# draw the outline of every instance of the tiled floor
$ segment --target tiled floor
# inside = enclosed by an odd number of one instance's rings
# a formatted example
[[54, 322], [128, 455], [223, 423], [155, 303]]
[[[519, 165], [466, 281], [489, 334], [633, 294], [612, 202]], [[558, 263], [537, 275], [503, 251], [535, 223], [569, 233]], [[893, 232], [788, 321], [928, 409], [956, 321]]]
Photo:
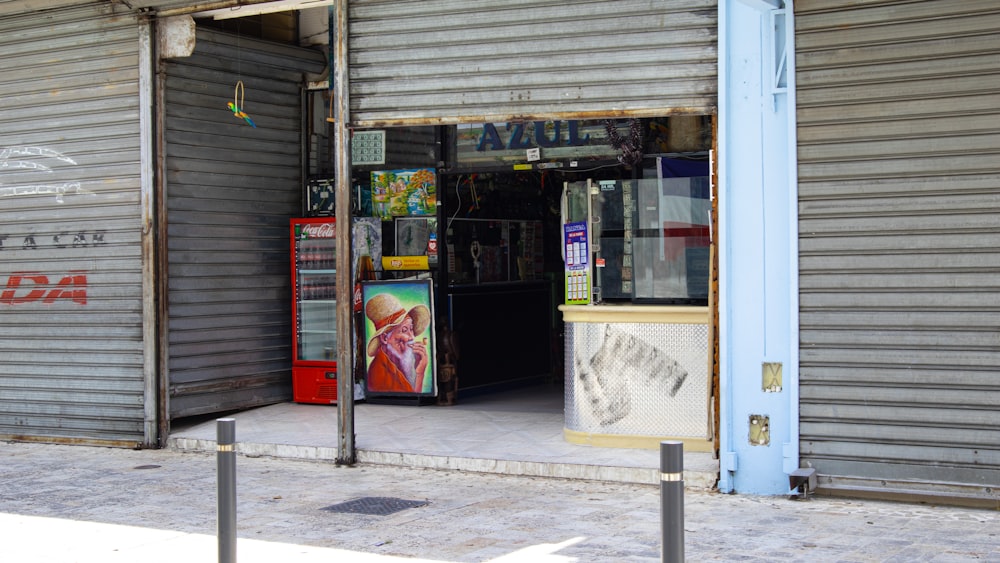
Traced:
[[[659, 450], [603, 448], [568, 443], [564, 438], [563, 391], [560, 387], [542, 385], [508, 392], [459, 398], [453, 406], [422, 406], [355, 403], [355, 444], [358, 462], [511, 474], [574, 478], [653, 484], [659, 482]], [[228, 415], [235, 419], [237, 450], [245, 454], [327, 460], [337, 460], [338, 410], [336, 406], [282, 403]], [[215, 450], [216, 424], [215, 419], [173, 428], [168, 446], [175, 449]], [[717, 478], [718, 462], [707, 453], [685, 452], [685, 485], [711, 489]]]

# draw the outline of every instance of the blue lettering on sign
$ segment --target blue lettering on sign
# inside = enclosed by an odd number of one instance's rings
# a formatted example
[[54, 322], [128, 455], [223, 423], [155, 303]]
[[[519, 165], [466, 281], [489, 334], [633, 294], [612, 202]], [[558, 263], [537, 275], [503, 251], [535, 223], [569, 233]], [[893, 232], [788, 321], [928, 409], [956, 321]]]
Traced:
[[590, 136], [589, 132], [583, 139], [579, 139], [579, 122], [575, 121], [568, 121], [569, 138], [568, 145], [571, 146], [579, 146], [587, 144], [590, 140]]
[[512, 131], [507, 147], [509, 149], [526, 149], [531, 147], [530, 138], [524, 138], [525, 127], [525, 123], [508, 123], [506, 127], [508, 131]]
[[492, 148], [489, 150], [504, 150], [504, 146], [499, 134], [495, 127], [492, 123], [484, 123], [482, 135], [478, 144], [476, 150], [481, 152], [486, 150], [486, 145], [489, 144]]
[[558, 146], [561, 136], [561, 122], [556, 120], [553, 124], [553, 138], [550, 139], [545, 136], [545, 122], [535, 122], [535, 142], [540, 147], [546, 148]]
[[590, 140], [590, 133], [581, 138], [578, 120], [566, 122], [568, 135], [564, 143], [562, 136], [562, 121], [550, 122], [553, 124], [551, 136], [545, 134], [546, 121], [534, 121], [533, 145], [531, 135], [526, 133], [526, 125], [522, 123], [507, 123], [505, 129], [509, 134], [508, 142], [504, 143], [501, 134], [493, 123], [483, 123], [482, 133], [476, 148], [477, 152], [527, 149], [536, 146], [546, 148], [562, 146], [585, 146]]

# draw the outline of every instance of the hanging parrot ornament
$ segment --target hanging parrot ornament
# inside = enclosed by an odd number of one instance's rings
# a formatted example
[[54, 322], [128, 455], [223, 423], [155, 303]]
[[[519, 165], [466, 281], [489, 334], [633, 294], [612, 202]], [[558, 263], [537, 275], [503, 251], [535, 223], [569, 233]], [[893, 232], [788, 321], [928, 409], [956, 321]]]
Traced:
[[242, 119], [253, 128], [257, 128], [255, 124], [248, 114], [242, 109], [243, 105], [243, 101], [244, 88], [243, 83], [240, 79], [237, 83], [235, 88], [233, 101], [227, 103], [229, 110], [237, 117]]
[[256, 128], [255, 124], [248, 114], [241, 110], [236, 104], [232, 102], [228, 102], [227, 104], [229, 108], [233, 113], [236, 117], [241, 118], [248, 124], [252, 127]]

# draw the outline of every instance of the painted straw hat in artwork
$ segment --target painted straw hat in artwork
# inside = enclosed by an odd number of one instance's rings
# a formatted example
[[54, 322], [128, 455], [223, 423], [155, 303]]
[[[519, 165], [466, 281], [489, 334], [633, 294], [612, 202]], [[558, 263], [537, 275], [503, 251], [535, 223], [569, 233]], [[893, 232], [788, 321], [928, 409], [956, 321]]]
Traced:
[[378, 348], [378, 336], [401, 324], [408, 316], [413, 322], [413, 334], [418, 335], [424, 332], [430, 324], [430, 315], [429, 310], [426, 306], [419, 304], [407, 311], [393, 294], [381, 293], [370, 298], [365, 305], [365, 311], [368, 318], [374, 323], [375, 331], [367, 345], [367, 352], [369, 356], [374, 356]]

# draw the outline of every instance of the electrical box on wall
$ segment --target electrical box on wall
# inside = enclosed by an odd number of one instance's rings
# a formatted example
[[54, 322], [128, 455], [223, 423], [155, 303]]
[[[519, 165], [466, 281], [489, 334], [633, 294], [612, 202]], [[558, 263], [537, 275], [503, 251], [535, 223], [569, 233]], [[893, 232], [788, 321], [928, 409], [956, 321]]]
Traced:
[[335, 183], [334, 179], [327, 179], [314, 179], [310, 180], [306, 188], [306, 216], [331, 216], [335, 214]]
[[386, 159], [386, 130], [359, 130], [352, 132], [351, 142], [352, 162], [353, 166], [377, 165], [384, 164]]
[[768, 446], [770, 441], [769, 426], [769, 416], [763, 415], [751, 414], [749, 417], [749, 443], [753, 446]]
[[780, 392], [782, 389], [782, 364], [779, 362], [764, 362], [762, 365], [762, 390], [769, 393]]

